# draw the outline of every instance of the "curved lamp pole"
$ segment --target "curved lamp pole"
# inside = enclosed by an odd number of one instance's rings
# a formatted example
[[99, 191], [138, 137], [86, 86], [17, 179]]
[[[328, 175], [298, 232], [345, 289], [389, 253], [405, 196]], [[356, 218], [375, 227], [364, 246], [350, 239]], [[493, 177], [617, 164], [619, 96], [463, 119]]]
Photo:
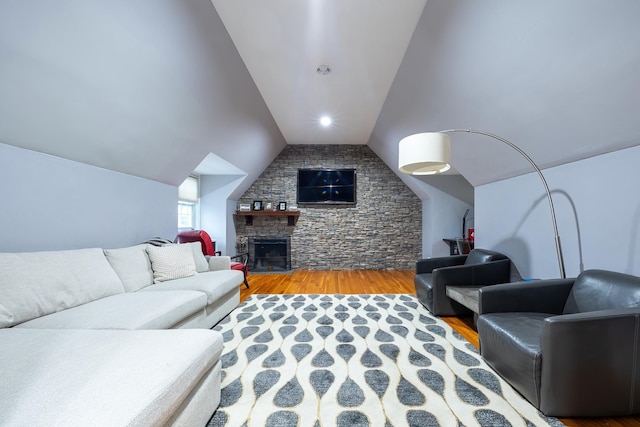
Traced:
[[416, 175], [429, 175], [447, 171], [450, 167], [449, 160], [450, 156], [449, 145], [449, 137], [445, 134], [450, 133], [463, 132], [483, 135], [500, 141], [511, 147], [526, 159], [536, 171], [543, 184], [546, 194], [550, 209], [560, 274], [562, 278], [566, 278], [564, 263], [553, 202], [546, 179], [537, 165], [524, 151], [509, 141], [497, 135], [488, 132], [470, 129], [453, 129], [445, 130], [434, 133], [424, 133], [412, 135], [402, 139], [399, 146], [399, 168], [401, 172]]

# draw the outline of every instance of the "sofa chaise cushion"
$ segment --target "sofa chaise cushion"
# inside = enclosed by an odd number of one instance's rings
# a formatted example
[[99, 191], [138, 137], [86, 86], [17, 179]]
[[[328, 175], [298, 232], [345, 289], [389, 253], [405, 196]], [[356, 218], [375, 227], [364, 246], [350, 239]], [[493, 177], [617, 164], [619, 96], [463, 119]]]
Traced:
[[207, 302], [205, 292], [184, 290], [169, 292], [130, 292], [96, 300], [73, 308], [37, 318], [15, 326], [17, 328], [58, 329], [169, 329], [182, 326], [185, 322], [204, 315], [204, 308]]
[[238, 283], [242, 283], [243, 279], [242, 272], [235, 270], [222, 270], [202, 273], [195, 276], [163, 282], [149, 286], [140, 291], [144, 293], [158, 291], [181, 291], [186, 290], [195, 291], [199, 291], [206, 294], [206, 305], [211, 304], [216, 301], [229, 292], [237, 289]]
[[[138, 331], [76, 330], [32, 330], [11, 328], [0, 330], [0, 376], [4, 385], [0, 388], [0, 412], [3, 425], [44, 426], [142, 426], [179, 424], [204, 426], [219, 403], [219, 360], [222, 349], [222, 337], [218, 332], [207, 330]], [[195, 408], [191, 401], [199, 402]]]
[[0, 327], [7, 327], [95, 300], [125, 292], [123, 286], [116, 273], [107, 261], [101, 248], [89, 249], [26, 253], [0, 253], [0, 315]]

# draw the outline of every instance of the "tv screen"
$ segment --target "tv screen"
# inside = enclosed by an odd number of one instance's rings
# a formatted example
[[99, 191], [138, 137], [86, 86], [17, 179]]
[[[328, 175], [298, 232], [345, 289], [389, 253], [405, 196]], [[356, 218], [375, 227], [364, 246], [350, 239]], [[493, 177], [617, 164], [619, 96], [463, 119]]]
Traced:
[[308, 203], [343, 204], [356, 204], [356, 169], [298, 169], [297, 194], [297, 203], [301, 204]]

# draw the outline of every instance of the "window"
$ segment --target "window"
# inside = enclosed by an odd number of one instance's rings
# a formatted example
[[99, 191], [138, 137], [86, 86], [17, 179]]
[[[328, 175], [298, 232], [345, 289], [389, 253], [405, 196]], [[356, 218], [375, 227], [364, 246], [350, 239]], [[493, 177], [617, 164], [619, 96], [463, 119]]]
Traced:
[[195, 228], [195, 217], [196, 205], [195, 203], [179, 202], [178, 205], [178, 228], [182, 229], [185, 228], [191, 229]]
[[178, 229], [192, 229], [196, 227], [199, 187], [199, 179], [195, 176], [190, 176], [179, 186], [178, 193]]

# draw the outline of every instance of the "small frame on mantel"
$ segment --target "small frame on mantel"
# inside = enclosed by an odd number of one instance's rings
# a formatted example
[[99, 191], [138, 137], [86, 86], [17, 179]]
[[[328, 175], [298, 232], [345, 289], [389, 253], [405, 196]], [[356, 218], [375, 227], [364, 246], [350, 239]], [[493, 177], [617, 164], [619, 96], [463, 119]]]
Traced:
[[263, 202], [258, 200], [254, 201], [253, 200], [252, 210], [259, 211], [263, 210]]
[[287, 203], [285, 202], [279, 202], [277, 208], [278, 211], [286, 211], [287, 209]]

